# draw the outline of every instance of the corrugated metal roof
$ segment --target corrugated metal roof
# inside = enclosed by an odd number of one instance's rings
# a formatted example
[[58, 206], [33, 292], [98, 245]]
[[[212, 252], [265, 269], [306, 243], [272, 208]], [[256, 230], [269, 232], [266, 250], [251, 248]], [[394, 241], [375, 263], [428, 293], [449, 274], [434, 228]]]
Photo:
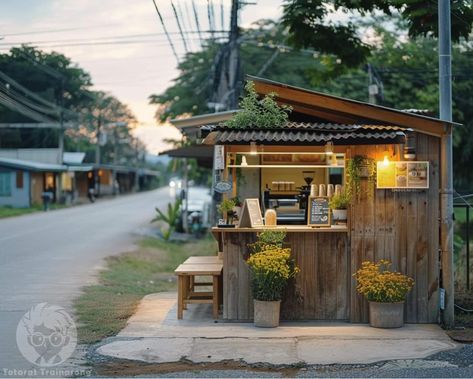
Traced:
[[220, 125], [212, 127], [206, 126], [205, 131], [210, 133], [204, 140], [204, 144], [243, 144], [252, 142], [256, 142], [270, 144], [279, 144], [288, 143], [295, 144], [299, 143], [306, 144], [321, 144], [331, 141], [337, 144], [378, 143], [381, 141], [391, 143], [400, 143], [404, 142], [405, 134], [409, 129], [396, 126], [374, 125], [329, 124], [288, 122], [284, 128], [274, 129], [233, 129]]
[[15, 159], [7, 158], [0, 157], [0, 166], [26, 170], [35, 171], [44, 171], [59, 172], [67, 170], [67, 166], [63, 165], [46, 163], [24, 160]]

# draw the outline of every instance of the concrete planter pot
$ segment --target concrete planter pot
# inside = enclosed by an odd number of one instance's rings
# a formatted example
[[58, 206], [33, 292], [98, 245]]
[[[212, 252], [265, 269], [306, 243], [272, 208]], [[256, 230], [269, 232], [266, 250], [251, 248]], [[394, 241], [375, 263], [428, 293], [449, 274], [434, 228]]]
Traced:
[[257, 327], [269, 328], [273, 328], [279, 326], [280, 310], [280, 301], [264, 301], [254, 300], [254, 325]]
[[346, 222], [347, 220], [347, 209], [334, 209], [332, 210], [333, 214], [333, 217], [334, 221]]
[[401, 302], [391, 303], [369, 302], [369, 316], [370, 326], [378, 328], [398, 328], [404, 326], [404, 301]]

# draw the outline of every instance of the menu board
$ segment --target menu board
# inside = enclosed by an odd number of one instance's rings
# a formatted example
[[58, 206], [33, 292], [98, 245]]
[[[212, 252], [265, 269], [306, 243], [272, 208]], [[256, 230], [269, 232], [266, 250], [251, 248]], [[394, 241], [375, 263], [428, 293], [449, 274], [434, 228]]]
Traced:
[[328, 197], [309, 197], [308, 202], [308, 226], [317, 227], [330, 226], [331, 224], [329, 201]]
[[414, 162], [410, 161], [395, 161], [393, 162], [377, 162], [377, 189], [422, 189], [429, 188], [429, 161], [418, 161]]
[[239, 222], [238, 227], [256, 227], [264, 225], [261, 211], [259, 201], [256, 197], [255, 199], [245, 199]]

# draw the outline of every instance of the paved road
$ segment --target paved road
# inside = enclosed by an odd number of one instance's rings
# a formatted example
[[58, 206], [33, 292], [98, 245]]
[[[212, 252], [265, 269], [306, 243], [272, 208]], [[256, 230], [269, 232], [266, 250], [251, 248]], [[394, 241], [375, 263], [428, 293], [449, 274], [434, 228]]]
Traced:
[[41, 302], [48, 302], [70, 309], [72, 299], [79, 293], [80, 287], [93, 281], [97, 270], [102, 266], [104, 257], [131, 249], [136, 237], [133, 232], [148, 224], [155, 213], [154, 206], [164, 206], [169, 200], [168, 187], [153, 191], [120, 197], [112, 200], [99, 200], [94, 204], [0, 220], [0, 376], [4, 376], [3, 368], [26, 368], [31, 366], [19, 353], [16, 346], [16, 327], [23, 314], [32, 306]]

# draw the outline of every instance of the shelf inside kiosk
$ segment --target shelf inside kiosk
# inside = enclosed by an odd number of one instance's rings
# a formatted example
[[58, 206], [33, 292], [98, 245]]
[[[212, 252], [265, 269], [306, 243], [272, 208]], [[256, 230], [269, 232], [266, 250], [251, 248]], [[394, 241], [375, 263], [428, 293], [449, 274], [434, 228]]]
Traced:
[[260, 152], [253, 154], [246, 152], [237, 152], [227, 155], [227, 168], [233, 170], [236, 184], [236, 194], [242, 201], [246, 198], [259, 198], [263, 214], [268, 209], [273, 209], [277, 212], [277, 225], [307, 225], [307, 205], [309, 196], [330, 196], [335, 192], [335, 188], [339, 189], [344, 185], [345, 161], [345, 154], [335, 153], [312, 153]]

